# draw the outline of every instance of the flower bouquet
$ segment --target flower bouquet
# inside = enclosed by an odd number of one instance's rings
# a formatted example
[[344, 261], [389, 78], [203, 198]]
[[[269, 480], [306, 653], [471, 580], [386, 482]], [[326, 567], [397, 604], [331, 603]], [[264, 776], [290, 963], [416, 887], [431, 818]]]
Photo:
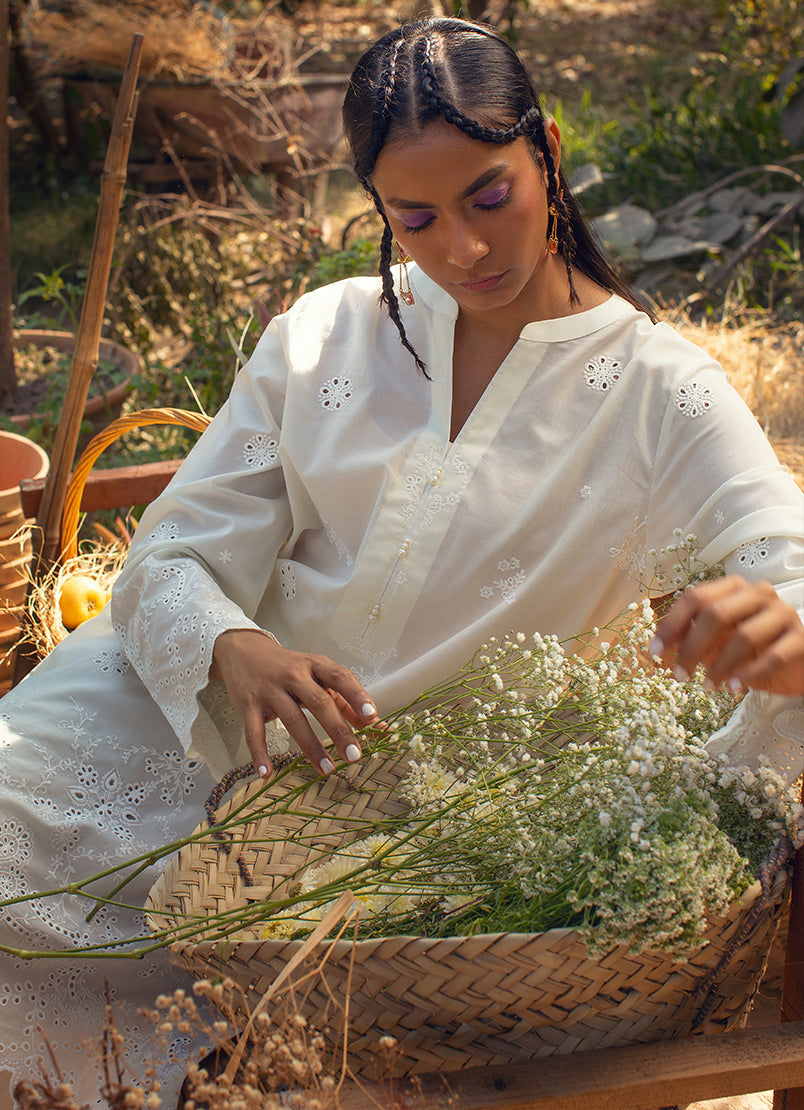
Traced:
[[[397, 1038], [397, 1073], [445, 1070], [740, 1026], [758, 986], [786, 894], [788, 861], [799, 838], [801, 807], [770, 767], [732, 769], [709, 754], [704, 743], [734, 711], [732, 694], [706, 691], [698, 676], [683, 685], [649, 660], [653, 616], [647, 603], [606, 641], [596, 629], [573, 655], [552, 637], [515, 635], [486, 645], [454, 679], [433, 690], [373, 737], [363, 762], [322, 779], [298, 760], [268, 783], [248, 785], [217, 811], [213, 830], [182, 847], [150, 894], [149, 922], [194, 974], [215, 977], [223, 971], [245, 991], [253, 1009], [291, 966], [304, 983], [302, 1013], [320, 1029], [331, 1019], [334, 999], [346, 1000], [349, 1061], [354, 1070], [372, 1074], [382, 1036]], [[350, 933], [334, 928], [347, 905]]]

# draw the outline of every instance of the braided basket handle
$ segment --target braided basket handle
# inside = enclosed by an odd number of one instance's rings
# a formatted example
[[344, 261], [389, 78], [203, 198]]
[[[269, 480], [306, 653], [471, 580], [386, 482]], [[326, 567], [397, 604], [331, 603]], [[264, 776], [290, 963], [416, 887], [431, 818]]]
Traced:
[[201, 432], [210, 424], [211, 418], [207, 415], [174, 408], [155, 408], [136, 411], [119, 417], [91, 439], [75, 466], [66, 492], [61, 525], [61, 559], [65, 560], [77, 555], [77, 537], [80, 506], [86, 480], [96, 461], [106, 448], [131, 428], [162, 424], [183, 426]]

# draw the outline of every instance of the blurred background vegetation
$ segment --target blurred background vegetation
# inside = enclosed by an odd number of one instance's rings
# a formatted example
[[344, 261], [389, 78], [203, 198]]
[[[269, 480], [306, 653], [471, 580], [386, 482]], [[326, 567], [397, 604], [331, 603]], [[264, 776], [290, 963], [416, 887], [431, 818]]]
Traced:
[[[627, 202], [657, 214], [736, 171], [773, 164], [798, 174], [804, 163], [804, 25], [797, 0], [525, 0], [462, 4], [448, 0], [390, 3], [367, 0], [218, 0], [216, 10], [236, 43], [257, 29], [263, 55], [245, 52], [240, 71], [247, 86], [271, 50], [285, 76], [318, 80], [345, 74], [366, 44], [400, 19], [437, 10], [457, 14], [486, 13], [519, 49], [564, 137], [564, 166], [569, 172], [592, 163], [600, 172], [581, 198], [590, 216]], [[353, 183], [340, 146], [318, 157], [285, 127], [289, 158], [279, 168], [233, 160], [211, 132], [204, 174], [175, 147], [157, 151], [134, 140], [103, 332], [138, 351], [146, 369], [128, 405], [176, 405], [215, 412], [265, 322], [307, 288], [376, 268], [377, 223], [365, 198]], [[25, 39], [26, 3], [10, 0], [23, 51], [11, 56], [10, 196], [14, 311], [16, 326], [73, 326], [89, 258], [107, 130], [103, 113], [79, 92], [85, 72], [36, 70], [37, 52]], [[678, 259], [653, 272], [648, 292], [668, 313], [694, 311], [697, 326], [728, 325], [759, 345], [786, 343], [800, 384], [804, 279], [801, 251], [802, 207], [713, 287], [707, 279], [723, 258]], [[182, 432], [150, 432], [139, 445], [119, 448], [140, 457], [184, 447]], [[792, 187], [764, 180], [764, 189]], [[33, 86], [25, 64], [35, 65]]]

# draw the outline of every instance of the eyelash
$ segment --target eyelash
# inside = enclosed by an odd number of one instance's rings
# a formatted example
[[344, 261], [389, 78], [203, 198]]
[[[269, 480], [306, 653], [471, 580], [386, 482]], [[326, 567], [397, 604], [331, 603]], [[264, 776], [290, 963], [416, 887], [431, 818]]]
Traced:
[[[482, 211], [491, 211], [501, 209], [511, 201], [511, 190], [509, 189], [501, 199], [489, 204], [476, 204], [475, 207]], [[405, 225], [405, 229], [407, 233], [415, 234], [429, 227], [435, 217], [430, 217], [423, 223], [417, 226]]]

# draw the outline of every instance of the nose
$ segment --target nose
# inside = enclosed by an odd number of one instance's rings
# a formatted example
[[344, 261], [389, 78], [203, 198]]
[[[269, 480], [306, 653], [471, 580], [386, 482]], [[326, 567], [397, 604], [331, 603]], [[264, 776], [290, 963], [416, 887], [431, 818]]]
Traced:
[[473, 225], [469, 221], [454, 219], [448, 225], [445, 247], [446, 258], [450, 264], [462, 269], [469, 270], [489, 252], [489, 246]]

